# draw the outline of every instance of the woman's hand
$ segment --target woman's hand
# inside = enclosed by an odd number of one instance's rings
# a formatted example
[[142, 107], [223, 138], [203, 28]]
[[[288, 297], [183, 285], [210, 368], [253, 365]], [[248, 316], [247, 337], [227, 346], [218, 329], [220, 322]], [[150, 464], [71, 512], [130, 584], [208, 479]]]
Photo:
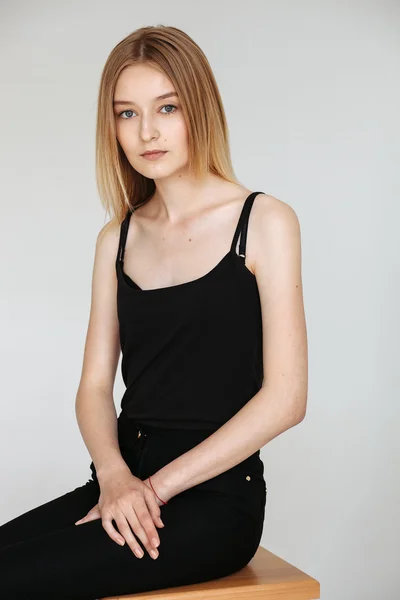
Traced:
[[[99, 502], [89, 511], [85, 517], [77, 521], [76, 525], [101, 518], [103, 527], [111, 538], [122, 546], [126, 541], [131, 549], [139, 558], [143, 557], [143, 552], [132, 532], [140, 539], [150, 555], [153, 550], [156, 554], [151, 557], [158, 558], [157, 546], [160, 542], [156, 527], [163, 527], [164, 525], [160, 517], [160, 502], [150, 486], [147, 479], [143, 481], [132, 475], [130, 471], [124, 469], [114, 473], [100, 483], [100, 491]], [[113, 519], [116, 523], [120, 533], [118, 533], [112, 523]]]

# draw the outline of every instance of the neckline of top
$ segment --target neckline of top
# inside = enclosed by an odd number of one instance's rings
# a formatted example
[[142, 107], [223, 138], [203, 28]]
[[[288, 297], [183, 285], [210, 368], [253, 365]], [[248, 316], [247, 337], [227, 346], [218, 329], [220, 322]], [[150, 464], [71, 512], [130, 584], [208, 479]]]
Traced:
[[126, 273], [124, 271], [122, 267], [121, 261], [118, 261], [117, 266], [123, 283], [126, 288], [134, 292], [137, 292], [141, 294], [160, 293], [171, 290], [175, 290], [186, 287], [192, 286], [202, 282], [213, 275], [226, 263], [228, 258], [231, 257], [239, 261], [244, 270], [249, 274], [252, 279], [256, 279], [254, 273], [246, 266], [244, 261], [235, 251], [230, 249], [214, 267], [205, 274], [195, 279], [189, 281], [176, 284], [169, 286], [154, 288], [143, 289]]
[[[197, 278], [184, 282], [168, 286], [143, 289], [123, 270], [123, 257], [127, 233], [130, 217], [137, 207], [129, 211], [124, 219], [125, 229], [123, 236], [120, 240], [120, 248], [117, 257], [117, 268], [119, 273], [126, 288], [132, 291], [142, 294], [161, 293], [186, 287], [202, 282], [215, 273], [219, 268], [223, 266], [229, 257], [239, 261], [247, 273], [254, 280], [256, 279], [254, 274], [245, 264], [245, 248], [247, 233], [247, 220], [246, 227], [242, 230], [242, 225], [250, 213], [251, 207], [256, 196], [262, 192], [252, 192], [246, 199], [242, 207], [232, 240], [231, 246], [228, 251], [213, 268], [203, 275]], [[239, 247], [239, 254], [236, 253], [236, 247], [238, 236], [242, 232]]]

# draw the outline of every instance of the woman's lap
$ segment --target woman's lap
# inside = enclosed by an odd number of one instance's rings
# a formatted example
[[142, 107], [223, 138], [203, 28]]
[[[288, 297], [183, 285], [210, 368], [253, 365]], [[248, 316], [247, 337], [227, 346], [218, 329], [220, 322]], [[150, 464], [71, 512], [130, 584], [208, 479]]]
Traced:
[[76, 521], [80, 519], [98, 502], [99, 494], [99, 484], [91, 479], [85, 484], [52, 500], [42, 504], [28, 511], [0, 526], [0, 551], [7, 545], [12, 544], [32, 538], [44, 535], [69, 526]]
[[99, 519], [75, 526], [75, 521], [83, 517], [98, 501], [99, 491], [98, 482], [91, 480], [85, 484], [16, 518], [0, 527], [0, 592], [16, 600], [26, 599], [91, 600], [107, 596], [128, 594], [206, 581], [228, 575], [245, 566], [256, 552], [263, 528], [252, 517], [228, 503], [222, 494], [191, 488], [173, 498], [160, 509], [165, 528], [157, 528], [160, 539], [159, 557], [154, 561], [138, 539], [145, 553], [142, 559], [137, 558], [127, 544], [120, 546], [109, 537]]

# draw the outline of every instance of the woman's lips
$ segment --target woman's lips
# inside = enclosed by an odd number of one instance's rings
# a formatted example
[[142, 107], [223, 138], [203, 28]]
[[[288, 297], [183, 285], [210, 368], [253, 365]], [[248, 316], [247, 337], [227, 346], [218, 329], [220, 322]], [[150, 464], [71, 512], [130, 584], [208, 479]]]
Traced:
[[162, 151], [164, 152], [158, 152], [150, 153], [142, 155], [142, 157], [148, 160], [156, 160], [166, 154], [167, 151]]

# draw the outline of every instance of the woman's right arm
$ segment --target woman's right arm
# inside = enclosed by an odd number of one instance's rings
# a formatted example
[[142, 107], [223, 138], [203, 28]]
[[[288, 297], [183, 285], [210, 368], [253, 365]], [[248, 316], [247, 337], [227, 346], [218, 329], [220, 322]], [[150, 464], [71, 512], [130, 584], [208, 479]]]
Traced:
[[[157, 546], [161, 543], [155, 526], [163, 527], [160, 515], [160, 508], [154, 491], [146, 484], [132, 474], [120, 451], [118, 438], [117, 417], [113, 396], [114, 381], [120, 354], [119, 327], [117, 308], [117, 282], [115, 266], [118, 249], [120, 225], [113, 219], [102, 228], [97, 237], [92, 282], [91, 308], [84, 352], [82, 373], [76, 398], [76, 416], [83, 440], [93, 460], [100, 489], [99, 503], [89, 512], [95, 514], [82, 519], [83, 523], [94, 518], [101, 518], [104, 529], [113, 540], [123, 544], [125, 540], [138, 557], [144, 556], [135, 536], [140, 539], [149, 553], [155, 560], [158, 556]], [[113, 524], [113, 519], [117, 523], [118, 533]]]
[[92, 278], [91, 305], [89, 321], [84, 351], [82, 372], [76, 399], [75, 409], [79, 428], [85, 444], [93, 461], [99, 482], [105, 477], [120, 470], [130, 472], [120, 453], [117, 430], [117, 416], [113, 396], [113, 389], [120, 353], [119, 333], [116, 300], [117, 284], [115, 268], [115, 261], [117, 256], [120, 227], [115, 218], [102, 228], [97, 237]]

